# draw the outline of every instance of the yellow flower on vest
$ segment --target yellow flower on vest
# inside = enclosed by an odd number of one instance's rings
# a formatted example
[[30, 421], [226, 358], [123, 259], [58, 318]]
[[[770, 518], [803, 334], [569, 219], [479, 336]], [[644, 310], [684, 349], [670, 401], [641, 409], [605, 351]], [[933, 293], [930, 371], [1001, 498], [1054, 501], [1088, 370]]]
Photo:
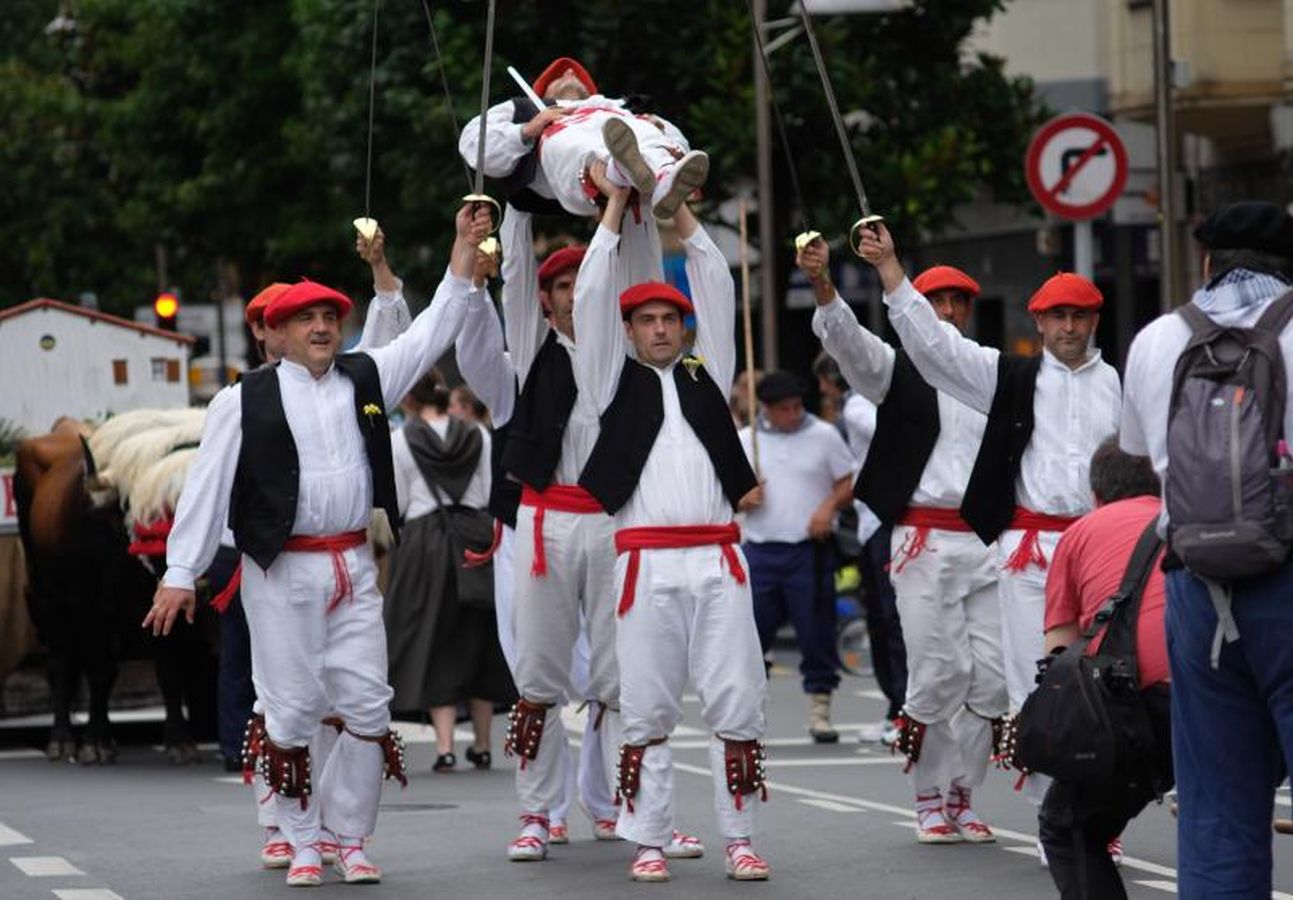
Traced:
[[689, 375], [693, 381], [698, 381], [696, 373], [697, 369], [706, 362], [702, 356], [693, 354], [686, 356], [681, 360]]

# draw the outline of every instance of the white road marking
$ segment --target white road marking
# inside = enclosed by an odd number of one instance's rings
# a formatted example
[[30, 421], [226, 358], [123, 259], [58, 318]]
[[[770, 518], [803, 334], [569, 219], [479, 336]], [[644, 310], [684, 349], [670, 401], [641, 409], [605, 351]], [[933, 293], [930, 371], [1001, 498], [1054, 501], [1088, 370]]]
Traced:
[[241, 785], [244, 783], [241, 775], [226, 775], [224, 776], [213, 777], [211, 780], [215, 782], [222, 783]]
[[40, 857], [11, 857], [10, 861], [25, 874], [32, 877], [71, 876], [84, 875], [85, 873], [74, 866], [63, 857], [55, 856], [42, 856]]
[[125, 900], [119, 894], [107, 889], [97, 888], [95, 889], [56, 889], [52, 892], [61, 900]]
[[[913, 809], [890, 804], [800, 787], [780, 782], [767, 781], [769, 792], [832, 801], [875, 811], [889, 813], [913, 820], [917, 817]], [[1177, 874], [1173, 868], [1130, 856], [1124, 856], [1123, 867], [1141, 870], [1152, 874], [1175, 878]], [[1035, 845], [1036, 836], [994, 826], [993, 830], [999, 838], [1005, 838], [1029, 845]], [[708, 768], [674, 761], [674, 769], [706, 777], [711, 776]]]
[[900, 763], [903, 759], [895, 757], [871, 756], [850, 758], [830, 757], [799, 759], [766, 759], [764, 765], [770, 768], [783, 767], [853, 766], [860, 765], [890, 765]]
[[796, 802], [818, 808], [836, 812], [855, 813], [864, 811], [855, 807], [829, 800], [816, 799], [810, 798], [798, 798]]
[[0, 823], [0, 846], [9, 846], [34, 843], [31, 839], [20, 833]]
[[1174, 894], [1177, 893], [1177, 884], [1175, 881], [1161, 880], [1141, 880], [1137, 879], [1133, 883], [1147, 887], [1163, 891]]
[[24, 759], [43, 758], [45, 754], [39, 750], [29, 748], [25, 749], [16, 749], [0, 751], [0, 760]]
[[880, 691], [876, 689], [862, 689], [853, 692], [855, 696], [878, 700], [887, 700], [884, 694]]

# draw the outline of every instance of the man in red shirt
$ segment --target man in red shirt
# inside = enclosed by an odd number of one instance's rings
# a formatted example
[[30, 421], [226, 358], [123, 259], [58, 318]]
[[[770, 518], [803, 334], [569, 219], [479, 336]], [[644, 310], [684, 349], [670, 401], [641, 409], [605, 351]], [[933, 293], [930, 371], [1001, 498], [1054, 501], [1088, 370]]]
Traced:
[[[1147, 458], [1130, 456], [1119, 449], [1116, 437], [1110, 437], [1096, 449], [1090, 465], [1090, 482], [1097, 509], [1070, 526], [1058, 543], [1046, 582], [1045, 643], [1047, 652], [1069, 645], [1091, 624], [1097, 611], [1118, 589], [1139, 538], [1161, 510], [1160, 485]], [[1039, 813], [1040, 838], [1046, 862], [1063, 898], [1126, 898], [1116, 864], [1122, 857], [1118, 837], [1126, 825], [1153, 797], [1114, 778], [1105, 788], [1093, 789], [1058, 780], [1051, 785]], [[1137, 657], [1140, 686], [1155, 735], [1154, 766], [1171, 783], [1169, 672], [1164, 625], [1165, 582], [1156, 559], [1142, 595], [1137, 626]], [[1093, 654], [1099, 647], [1097, 638], [1087, 650]]]

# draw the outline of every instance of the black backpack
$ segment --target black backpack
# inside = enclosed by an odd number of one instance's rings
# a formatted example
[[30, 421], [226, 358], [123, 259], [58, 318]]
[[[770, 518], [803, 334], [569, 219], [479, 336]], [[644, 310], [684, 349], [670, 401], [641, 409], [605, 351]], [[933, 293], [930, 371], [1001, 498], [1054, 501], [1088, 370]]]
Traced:
[[1175, 364], [1168, 420], [1167, 453], [1169, 462], [1164, 492], [1171, 549], [1184, 565], [1202, 577], [1223, 582], [1263, 575], [1283, 564], [1293, 543], [1293, 515], [1289, 512], [1293, 491], [1293, 470], [1277, 451], [1284, 429], [1287, 380], [1279, 336], [1293, 316], [1293, 291], [1271, 302], [1252, 328], [1226, 327], [1215, 323], [1192, 302], [1176, 310], [1191, 328], [1191, 338]]
[[[1143, 590], [1163, 542], [1156, 533], [1156, 517], [1141, 535], [1116, 593], [1105, 602], [1079, 640], [1038, 665], [1042, 670], [1037, 687], [1012, 722], [1013, 739], [1007, 753], [1022, 771], [1037, 772], [1080, 785], [1103, 785], [1117, 773], [1148, 765], [1153, 756], [1154, 734], [1140, 691], [1137, 655], [1137, 624]], [[1104, 637], [1095, 656], [1087, 656], [1086, 647], [1104, 629]]]

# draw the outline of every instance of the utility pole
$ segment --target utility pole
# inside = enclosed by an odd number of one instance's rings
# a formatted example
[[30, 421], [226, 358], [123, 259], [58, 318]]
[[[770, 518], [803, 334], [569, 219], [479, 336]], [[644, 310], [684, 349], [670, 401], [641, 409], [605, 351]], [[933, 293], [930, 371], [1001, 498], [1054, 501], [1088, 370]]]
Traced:
[[[776, 285], [776, 264], [777, 252], [775, 238], [774, 193], [771, 160], [771, 125], [769, 105], [770, 86], [760, 59], [758, 44], [752, 39], [752, 65], [755, 77], [756, 140], [760, 255], [759, 270], [762, 367], [766, 372], [778, 368], [778, 337]], [[766, 0], [753, 0], [754, 26], [762, 35], [766, 13]]]
[[1172, 61], [1169, 0], [1153, 0], [1153, 51], [1160, 228], [1160, 310], [1169, 313], [1180, 297], [1176, 183], [1177, 153], [1173, 98], [1173, 65]]

